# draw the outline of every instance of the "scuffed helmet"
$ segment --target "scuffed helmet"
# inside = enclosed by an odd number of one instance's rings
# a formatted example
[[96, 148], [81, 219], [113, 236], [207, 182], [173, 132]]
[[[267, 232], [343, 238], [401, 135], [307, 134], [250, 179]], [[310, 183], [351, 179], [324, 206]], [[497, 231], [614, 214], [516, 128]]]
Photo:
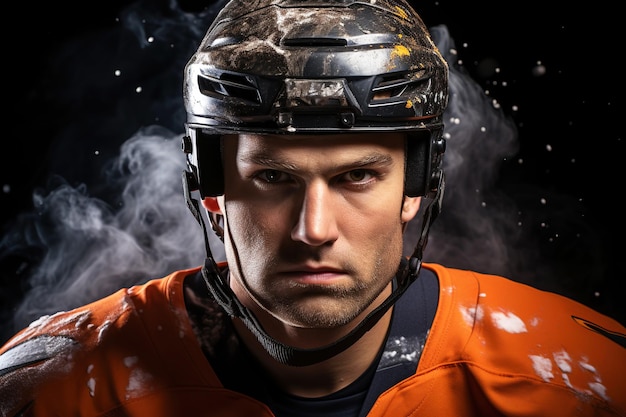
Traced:
[[187, 153], [193, 189], [198, 189], [202, 197], [223, 195], [223, 170], [220, 151], [220, 140], [223, 135], [244, 132], [267, 134], [314, 134], [398, 131], [407, 133], [406, 194], [412, 197], [435, 193], [441, 174], [441, 158], [445, 148], [442, 117], [448, 98], [448, 68], [421, 19], [405, 0], [327, 0], [323, 1], [273, 0], [229, 1], [216, 17], [197, 50], [184, 69], [184, 98], [187, 120], [183, 149]]

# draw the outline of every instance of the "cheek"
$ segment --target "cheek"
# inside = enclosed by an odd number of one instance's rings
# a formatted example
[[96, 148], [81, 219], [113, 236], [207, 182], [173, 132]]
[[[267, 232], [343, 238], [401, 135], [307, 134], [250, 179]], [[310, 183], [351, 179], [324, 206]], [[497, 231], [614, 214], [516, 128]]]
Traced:
[[271, 241], [277, 240], [286, 224], [286, 220], [285, 216], [281, 216], [280, 211], [271, 207], [266, 207], [260, 204], [241, 203], [236, 201], [230, 201], [225, 204], [228, 222], [234, 227], [229, 229], [231, 234], [235, 240], [236, 244], [243, 247], [247, 250], [256, 250], [267, 249]]
[[338, 210], [339, 214], [338, 222], [341, 232], [345, 237], [354, 242], [360, 242], [359, 245], [368, 246], [368, 243], [374, 246], [384, 245], [384, 242], [394, 238], [397, 234], [401, 239], [402, 234], [401, 207], [400, 203], [395, 201], [397, 198], [393, 200], [385, 199], [381, 199], [375, 202], [371, 200], [366, 208], [360, 207], [361, 208], [351, 207]]

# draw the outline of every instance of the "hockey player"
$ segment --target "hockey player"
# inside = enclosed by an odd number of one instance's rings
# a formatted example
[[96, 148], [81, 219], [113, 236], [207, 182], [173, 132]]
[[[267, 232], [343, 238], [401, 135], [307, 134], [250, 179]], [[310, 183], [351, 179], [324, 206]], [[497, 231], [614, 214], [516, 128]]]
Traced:
[[[0, 351], [0, 406], [3, 416], [143, 416], [147, 417], [184, 416], [371, 416], [626, 416], [626, 330], [621, 324], [574, 301], [497, 276], [422, 262], [429, 226], [439, 213], [445, 182], [441, 163], [445, 148], [442, 116], [448, 100], [447, 66], [415, 11], [404, 0], [332, 1], [260, 0], [229, 2], [215, 20], [185, 70], [184, 98], [188, 117], [183, 144], [189, 167], [183, 182], [188, 206], [206, 231], [205, 217], [224, 242], [226, 262], [215, 262], [206, 238], [207, 262], [201, 267], [182, 271], [129, 288], [85, 306], [43, 318], [15, 335]], [[422, 230], [411, 256], [403, 257], [403, 233], [422, 205]]]

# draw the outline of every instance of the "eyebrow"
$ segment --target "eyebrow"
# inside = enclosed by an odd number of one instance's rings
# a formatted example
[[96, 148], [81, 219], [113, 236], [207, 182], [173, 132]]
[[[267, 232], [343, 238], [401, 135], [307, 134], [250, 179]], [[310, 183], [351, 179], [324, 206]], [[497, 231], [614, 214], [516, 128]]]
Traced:
[[[298, 171], [298, 165], [286, 159], [284, 160], [278, 160], [268, 153], [262, 152], [251, 152], [251, 153], [240, 156], [241, 162], [259, 165], [278, 170], [285, 171]], [[339, 171], [355, 169], [374, 166], [380, 167], [393, 165], [393, 158], [388, 154], [377, 152], [373, 152], [353, 161], [343, 164], [339, 164], [334, 167]]]
[[287, 160], [277, 160], [269, 154], [262, 152], [259, 153], [255, 152], [251, 152], [240, 157], [240, 160], [245, 163], [265, 166], [277, 169], [278, 170], [290, 170], [292, 171], [297, 169], [297, 165]]

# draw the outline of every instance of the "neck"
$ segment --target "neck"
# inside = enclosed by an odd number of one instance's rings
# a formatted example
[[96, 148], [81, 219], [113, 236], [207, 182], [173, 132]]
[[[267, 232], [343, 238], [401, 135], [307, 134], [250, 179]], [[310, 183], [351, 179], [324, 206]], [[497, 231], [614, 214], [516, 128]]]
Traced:
[[[377, 323], [356, 342], [343, 352], [325, 361], [309, 366], [290, 366], [279, 363], [270, 356], [253, 335], [239, 319], [234, 320], [235, 327], [244, 343], [266, 371], [284, 391], [297, 396], [312, 398], [331, 394], [349, 385], [362, 375], [377, 357], [380, 350], [385, 342], [392, 315], [391, 308]], [[382, 302], [391, 293], [391, 283], [378, 297], [369, 308], [352, 321], [352, 325], [334, 329], [305, 329], [279, 324], [264, 311], [255, 311], [255, 313], [270, 335], [285, 344], [301, 348], [315, 348], [330, 344], [346, 334], [372, 310]]]

